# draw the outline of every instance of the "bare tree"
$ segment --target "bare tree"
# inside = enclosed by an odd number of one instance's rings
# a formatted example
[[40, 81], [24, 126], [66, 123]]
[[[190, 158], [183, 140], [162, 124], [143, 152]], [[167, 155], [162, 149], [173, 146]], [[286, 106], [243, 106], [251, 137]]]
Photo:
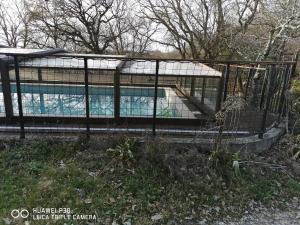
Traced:
[[[141, 4], [144, 9], [144, 16], [158, 24], [160, 24], [168, 38], [164, 40], [158, 40], [159, 43], [170, 46], [178, 50], [183, 58], [187, 57], [198, 58], [202, 55], [206, 58], [215, 58], [228, 47], [225, 43], [225, 39], [240, 32], [245, 32], [249, 25], [251, 23], [256, 12], [259, 0], [238, 1], [214, 0], [215, 1], [203, 0], [167, 0], [163, 1], [155, 0], [140, 0]], [[233, 25], [235, 29], [228, 30], [227, 22], [232, 24], [232, 18], [238, 21], [237, 25]], [[233, 17], [232, 8], [232, 4], [237, 5], [237, 16]], [[231, 9], [231, 13], [226, 12]]]
[[67, 47], [73, 49], [71, 50], [98, 53], [102, 54], [108, 51], [112, 44], [122, 33], [127, 31], [126, 25], [124, 21], [127, 9], [127, 5], [125, 0], [50, 0], [46, 2], [40, 0], [36, 0], [36, 4], [31, 11], [35, 16], [35, 25], [44, 35], [43, 43], [40, 43], [41, 39], [37, 38], [35, 43], [39, 46], [47, 46], [51, 45], [57, 47]]
[[30, 13], [32, 17], [31, 24], [30, 24], [35, 34], [32, 41], [32, 45], [39, 48], [63, 48], [67, 47], [68, 41], [66, 37], [60, 29], [60, 27], [63, 22], [63, 18], [61, 18], [62, 14], [61, 14], [56, 6], [56, 0], [50, 1], [52, 2], [46, 1], [42, 1], [38, 0], [33, 2], [29, 8]]
[[248, 59], [261, 61], [269, 58], [274, 59], [279, 59], [287, 47], [300, 37], [300, 0], [265, 0], [260, 6], [259, 10], [255, 18], [253, 18], [253, 22], [249, 25], [247, 31], [234, 36], [233, 36], [231, 41], [232, 45], [232, 50], [243, 58]]
[[27, 47], [31, 40], [30, 23], [31, 17], [27, 10], [27, 5], [28, 3], [24, 0], [20, 1], [11, 3], [13, 4], [8, 5], [7, 2], [3, 1], [0, 2], [0, 36], [5, 45], [12, 47], [23, 47], [23, 48]]
[[[117, 26], [118, 30], [117, 31], [120, 35], [114, 40], [113, 45], [113, 50], [118, 54], [129, 54], [133, 56], [140, 56], [146, 53], [150, 49], [153, 42], [152, 37], [156, 34], [157, 30], [157, 26], [151, 21], [145, 19], [145, 18], [138, 16], [140, 15], [136, 12], [132, 13], [128, 13], [126, 21], [120, 21], [119, 19], [119, 23]], [[126, 24], [126, 26], [123, 25]]]
[[[268, 31], [267, 35], [268, 35], [264, 42], [264, 48], [260, 49], [256, 59], [258, 61], [262, 61], [268, 58], [275, 60], [279, 60], [281, 58], [288, 43], [293, 39], [300, 37], [300, 0], [289, 0], [285, 1], [281, 0], [276, 1], [267, 1], [263, 6], [261, 16], [259, 19], [259, 23], [263, 25], [266, 29]], [[262, 79], [259, 73], [257, 73], [254, 80], [257, 80], [258, 86], [262, 87]], [[293, 50], [297, 52], [297, 49]], [[266, 37], [265, 35], [261, 37]]]
[[260, 50], [258, 55], [256, 59], [259, 61], [268, 58], [266, 57], [278, 58], [284, 50], [288, 42], [297, 37], [300, 37], [300, 0], [292, 0], [282, 1], [284, 0], [271, 1], [269, 0], [264, 4], [262, 9], [261, 16], [258, 20], [266, 29], [268, 31], [266, 41], [264, 45], [264, 48]]
[[[63, 13], [65, 19], [61, 25], [60, 30], [71, 39], [72, 39], [76, 45], [82, 46], [94, 53], [104, 53], [116, 38], [121, 35], [122, 29], [118, 32], [116, 26], [117, 20], [121, 20], [125, 13], [126, 7], [126, 2], [122, 0], [92, 0], [88, 1], [76, 0], [64, 0], [57, 3], [61, 13]], [[111, 32], [113, 28], [114, 32]]]
[[134, 55], [141, 55], [147, 52], [150, 48], [151, 44], [153, 44], [153, 37], [157, 32], [157, 25], [155, 25], [150, 21], [148, 21], [142, 18], [141, 18], [137, 21], [131, 26], [131, 30], [129, 32], [131, 36], [131, 43], [129, 47], [129, 52], [130, 52]]
[[170, 47], [178, 52], [182, 58], [198, 58], [202, 57], [213, 59], [223, 54], [228, 54], [232, 57], [238, 56], [244, 59], [250, 59], [263, 60], [267, 58], [277, 58], [292, 44], [297, 45], [296, 41], [300, 36], [299, 32], [300, 26], [300, 0], [163, 0], [141, 0], [137, 2], [122, 0], [23, 0], [15, 0], [11, 2], [0, 0], [0, 37], [4, 45], [23, 47], [31, 46], [42, 48], [66, 48], [79, 52], [110, 53], [142, 55], [152, 48], [154, 42]]

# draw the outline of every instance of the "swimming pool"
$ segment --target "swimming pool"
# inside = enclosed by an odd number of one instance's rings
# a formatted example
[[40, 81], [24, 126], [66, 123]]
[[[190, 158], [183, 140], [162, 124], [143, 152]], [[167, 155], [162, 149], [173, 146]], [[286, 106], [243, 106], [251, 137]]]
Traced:
[[[24, 115], [78, 116], [85, 116], [85, 91], [83, 85], [47, 85], [41, 84], [37, 85], [33, 84], [21, 84], [23, 109]], [[134, 87], [121, 87], [120, 90], [121, 94], [120, 103], [120, 116], [145, 117], [153, 117], [154, 97], [154, 88]], [[113, 117], [114, 113], [114, 88], [111, 86], [90, 86], [89, 90], [90, 116], [109, 117]], [[157, 117], [183, 117], [182, 108], [186, 109], [171, 88], [158, 88], [157, 109]], [[18, 115], [18, 109], [16, 87], [15, 85], [11, 85], [14, 115]], [[4, 111], [3, 101], [1, 101], [0, 110]], [[180, 109], [177, 104], [182, 104]]]

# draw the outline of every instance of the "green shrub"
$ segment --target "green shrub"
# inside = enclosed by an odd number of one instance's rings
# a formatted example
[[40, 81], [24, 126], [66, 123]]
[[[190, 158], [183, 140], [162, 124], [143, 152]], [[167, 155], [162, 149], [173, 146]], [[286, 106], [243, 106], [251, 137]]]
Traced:
[[116, 148], [111, 148], [107, 149], [107, 152], [112, 155], [113, 158], [112, 161], [113, 162], [121, 166], [121, 168], [127, 168], [132, 166], [135, 160], [133, 153], [135, 148], [136, 143], [134, 139], [126, 138], [125, 138], [124, 142], [122, 142], [115, 147]]

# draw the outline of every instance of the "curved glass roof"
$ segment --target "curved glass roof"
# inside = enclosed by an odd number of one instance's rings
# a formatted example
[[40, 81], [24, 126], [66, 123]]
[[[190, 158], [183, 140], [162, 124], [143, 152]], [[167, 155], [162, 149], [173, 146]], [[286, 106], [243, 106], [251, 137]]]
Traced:
[[[37, 58], [27, 59], [20, 62], [20, 66], [31, 67], [55, 68], [78, 69], [84, 69], [84, 59], [82, 58], [66, 57], [59, 57], [51, 56], [49, 57]], [[110, 70], [115, 70], [121, 61], [121, 60], [105, 58], [106, 59], [102, 59], [96, 58], [98, 59], [88, 59], [88, 67], [89, 69]]]
[[[204, 64], [196, 62], [186, 61], [170, 61], [166, 60], [159, 62], [159, 75], [172, 76], [203, 76], [218, 77], [222, 76], [222, 73]], [[121, 73], [126, 74], [156, 74], [156, 62], [148, 60], [132, 60], [126, 62], [122, 68]]]

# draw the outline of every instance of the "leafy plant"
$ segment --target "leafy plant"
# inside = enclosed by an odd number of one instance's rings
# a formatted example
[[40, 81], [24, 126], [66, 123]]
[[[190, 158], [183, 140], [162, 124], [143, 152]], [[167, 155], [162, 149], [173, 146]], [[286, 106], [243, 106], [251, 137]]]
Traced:
[[240, 174], [239, 161], [235, 161], [237, 160], [233, 161], [233, 168], [235, 176], [238, 177], [240, 176]]
[[133, 153], [136, 144], [135, 140], [129, 138], [125, 138], [125, 141], [119, 144], [114, 148], [111, 148], [107, 149], [107, 152], [113, 156], [113, 161], [112, 159], [111, 163], [116, 163], [120, 165], [123, 168], [131, 167], [135, 160]]
[[233, 160], [232, 166], [233, 168], [234, 174], [237, 178], [238, 177], [241, 175], [240, 170], [240, 162], [239, 164], [240, 158], [238, 151], [237, 153], [234, 153], [233, 156], [232, 160]]
[[28, 163], [27, 166], [27, 170], [30, 175], [39, 175], [44, 167], [42, 163], [39, 161], [32, 161]]
[[226, 151], [221, 149], [213, 150], [209, 157], [209, 163], [212, 169], [214, 169], [219, 175], [227, 177], [227, 173], [229, 168], [231, 168], [232, 162], [232, 155], [230, 154]]
[[227, 181], [231, 181], [232, 179], [240, 177], [241, 174], [240, 169], [240, 158], [239, 153], [237, 153], [231, 154], [231, 153], [223, 149], [213, 150], [209, 157], [209, 162], [210, 166], [217, 174], [221, 176]]

